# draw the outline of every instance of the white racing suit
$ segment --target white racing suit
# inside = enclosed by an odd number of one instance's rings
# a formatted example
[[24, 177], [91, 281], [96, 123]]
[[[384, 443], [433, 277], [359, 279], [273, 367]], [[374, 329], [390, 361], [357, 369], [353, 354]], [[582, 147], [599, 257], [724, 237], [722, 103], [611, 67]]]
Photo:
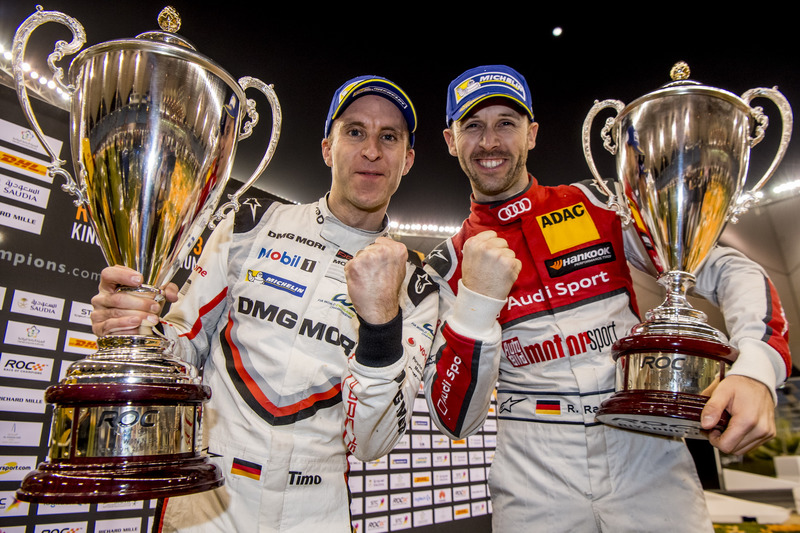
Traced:
[[[531, 531], [554, 532], [685, 532], [713, 531], [693, 460], [683, 441], [624, 430], [601, 424], [594, 417], [601, 402], [614, 392], [615, 366], [610, 351], [613, 342], [625, 336], [639, 320], [627, 260], [643, 268], [647, 260], [633, 225], [624, 238], [619, 219], [588, 182], [573, 186], [541, 187], [533, 180], [525, 192], [498, 204], [474, 204], [459, 233], [438, 247], [428, 256], [428, 266], [440, 284], [440, 327], [425, 372], [425, 392], [435, 425], [454, 439], [469, 436], [482, 426], [496, 385], [498, 429], [497, 448], [489, 479], [495, 533]], [[789, 361], [785, 321], [774, 289], [760, 267], [734, 250], [715, 248], [698, 277], [696, 292], [722, 307], [733, 344], [742, 351], [730, 374], [744, 373], [773, 387], [785, 378]], [[487, 229], [506, 239], [523, 266], [506, 302], [494, 300], [467, 290], [461, 282], [461, 250], [466, 239]]]
[[168, 499], [158, 511], [154, 531], [219, 532], [350, 532], [347, 454], [371, 461], [389, 452], [406, 430], [433, 337], [438, 311], [437, 286], [421, 268], [410, 263], [401, 291], [399, 316], [385, 325], [375, 326], [360, 322], [348, 297], [344, 271], [345, 262], [382, 234], [347, 227], [329, 212], [325, 198], [311, 205], [288, 205], [250, 198], [233, 217], [229, 216], [212, 234], [198, 264], [162, 324], [165, 335], [178, 341], [177, 354], [204, 370], [204, 383], [212, 388], [212, 399], [204, 406], [203, 429], [209, 452], [225, 474], [225, 486], [212, 491]]

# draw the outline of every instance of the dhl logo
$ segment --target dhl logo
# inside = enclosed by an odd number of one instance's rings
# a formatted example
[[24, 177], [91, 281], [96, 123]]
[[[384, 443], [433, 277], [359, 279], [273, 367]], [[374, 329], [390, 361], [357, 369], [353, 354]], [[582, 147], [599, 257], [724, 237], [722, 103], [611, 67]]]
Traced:
[[74, 338], [70, 337], [68, 341], [68, 346], [78, 348], [93, 349], [97, 349], [97, 343], [91, 340]]
[[46, 167], [35, 162], [31, 161], [0, 151], [0, 163], [3, 163], [33, 172], [44, 176], [48, 172]]

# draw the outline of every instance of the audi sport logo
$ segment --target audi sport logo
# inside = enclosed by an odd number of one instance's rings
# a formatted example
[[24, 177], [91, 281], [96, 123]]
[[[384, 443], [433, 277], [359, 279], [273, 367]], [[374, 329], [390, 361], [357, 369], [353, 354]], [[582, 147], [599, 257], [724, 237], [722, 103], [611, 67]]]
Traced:
[[517, 216], [523, 213], [531, 210], [532, 206], [531, 200], [527, 198], [523, 198], [503, 207], [499, 210], [497, 215], [499, 219], [504, 222], [508, 221]]

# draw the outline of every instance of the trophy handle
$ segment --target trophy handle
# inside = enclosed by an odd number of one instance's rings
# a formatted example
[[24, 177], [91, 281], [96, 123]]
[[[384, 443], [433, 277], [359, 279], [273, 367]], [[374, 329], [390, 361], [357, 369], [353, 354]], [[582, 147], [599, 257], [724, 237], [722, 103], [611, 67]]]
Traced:
[[[779, 109], [782, 120], [782, 135], [777, 152], [770, 166], [750, 191], [741, 194], [732, 208], [729, 220], [734, 223], [738, 221], [738, 216], [742, 215], [753, 205], [757, 202], [756, 194], [766, 183], [771, 177], [787, 151], [792, 132], [793, 116], [790, 105], [784, 96], [775, 88], [755, 88], [747, 91], [741, 97], [749, 107], [751, 100], [760, 96], [771, 100]], [[762, 140], [769, 121], [761, 107], [751, 108], [756, 124], [755, 136], [751, 140], [751, 147], [756, 145]]]
[[23, 68], [25, 49], [31, 33], [39, 26], [47, 22], [57, 22], [70, 28], [74, 39], [69, 43], [62, 40], [56, 42], [54, 50], [47, 58], [47, 63], [53, 73], [53, 80], [62, 90], [71, 95], [75, 92], [75, 87], [71, 85], [67, 86], [62, 83], [63, 69], [56, 66], [55, 62], [61, 60], [65, 54], [71, 55], [77, 52], [86, 41], [86, 35], [83, 27], [77, 20], [63, 13], [52, 11], [43, 11], [42, 6], [36, 6], [37, 10], [22, 23], [15, 34], [12, 46], [12, 65], [17, 93], [23, 111], [37, 138], [52, 160], [48, 173], [51, 177], [62, 176], [66, 182], [61, 188], [76, 197], [75, 205], [79, 206], [87, 202], [85, 191], [85, 186], [80, 186], [67, 171], [61, 167], [67, 162], [60, 159], [48, 143], [42, 130], [38, 123], [31, 106], [24, 77], [25, 73]]
[[[245, 90], [249, 88], [257, 89], [267, 97], [272, 110], [272, 134], [266, 151], [261, 161], [253, 173], [243, 186], [233, 194], [227, 195], [230, 201], [220, 206], [209, 222], [208, 227], [212, 230], [219, 221], [223, 219], [229, 210], [238, 211], [240, 204], [238, 200], [240, 196], [245, 193], [263, 172], [270, 162], [275, 151], [280, 134], [282, 119], [282, 113], [279, 101], [272, 85], [268, 85], [256, 78], [245, 76], [238, 80], [241, 87]], [[251, 99], [246, 100], [246, 111], [250, 120], [244, 123], [238, 139], [242, 140], [250, 136], [259, 119], [255, 102]]]
[[601, 136], [604, 148], [614, 156], [617, 150], [617, 140], [613, 138], [613, 127], [619, 114], [625, 106], [624, 102], [609, 99], [602, 101], [596, 101], [585, 118], [582, 131], [583, 141], [583, 151], [595, 183], [600, 190], [609, 197], [607, 206], [618, 214], [624, 227], [631, 223], [631, 212], [627, 201], [620, 201], [620, 197], [626, 198], [619, 190], [618, 183], [615, 179], [616, 194], [606, 185], [606, 181], [601, 177], [593, 158], [591, 148], [591, 127], [595, 117], [602, 109], [613, 108], [617, 111], [615, 116], [607, 118], [604, 126], [601, 131]]

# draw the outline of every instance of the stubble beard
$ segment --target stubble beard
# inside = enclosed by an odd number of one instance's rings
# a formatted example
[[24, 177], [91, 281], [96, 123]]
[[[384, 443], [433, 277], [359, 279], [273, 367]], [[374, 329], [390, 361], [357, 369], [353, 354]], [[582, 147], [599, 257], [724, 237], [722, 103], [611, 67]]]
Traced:
[[[495, 197], [512, 188], [521, 175], [527, 175], [525, 158], [517, 158], [508, 172], [499, 179], [485, 179], [481, 174], [481, 167], [473, 160], [476, 158], [503, 158], [509, 160], [513, 160], [509, 153], [501, 152], [492, 152], [490, 153], [481, 153], [475, 154], [469, 159], [460, 158], [462, 170], [466, 173], [474, 190], [487, 197]], [[504, 197], [495, 199], [506, 199]]]

